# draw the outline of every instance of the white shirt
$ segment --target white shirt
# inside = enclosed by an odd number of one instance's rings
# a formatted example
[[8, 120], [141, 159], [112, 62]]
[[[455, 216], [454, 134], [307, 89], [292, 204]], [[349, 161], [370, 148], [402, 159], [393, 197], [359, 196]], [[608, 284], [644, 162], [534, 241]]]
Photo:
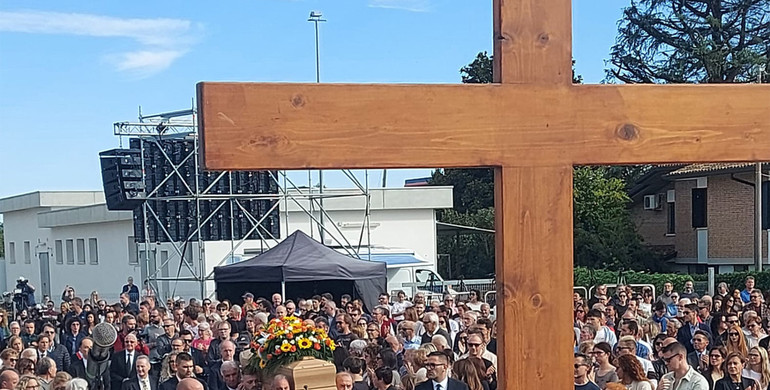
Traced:
[[143, 379], [137, 375], [140, 390], [150, 390], [151, 388], [150, 382], [149, 380], [149, 376]]
[[[448, 374], [444, 379], [444, 380], [440, 382], [436, 382], [435, 380], [432, 380], [433, 388], [435, 390], [447, 390], [448, 382]], [[439, 389], [437, 385], [441, 385], [440, 389]]]

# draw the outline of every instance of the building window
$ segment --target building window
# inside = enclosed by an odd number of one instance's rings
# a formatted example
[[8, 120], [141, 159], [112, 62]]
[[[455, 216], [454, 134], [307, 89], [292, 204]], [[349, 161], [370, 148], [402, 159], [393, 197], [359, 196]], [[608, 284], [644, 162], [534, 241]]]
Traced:
[[70, 239], [65, 240], [66, 258], [66, 262], [71, 265], [74, 264], [75, 255], [74, 254], [74, 240]]
[[692, 228], [703, 228], [707, 227], [707, 188], [692, 188]]
[[25, 264], [31, 264], [31, 245], [29, 241], [24, 241], [24, 260]]
[[667, 202], [667, 228], [666, 235], [676, 235], [676, 213], [675, 202]]
[[90, 264], [94, 265], [98, 265], [99, 264], [97, 239], [95, 238], [89, 238], [89, 256]]
[[749, 270], [749, 266], [747, 265], [735, 265], [734, 268], [734, 272], [745, 272]]
[[86, 264], [85, 239], [77, 239], [77, 263], [80, 264]]
[[16, 263], [16, 259], [15, 242], [9, 242], [9, 247], [8, 251], [9, 261], [11, 264], [15, 264]]
[[55, 260], [56, 264], [63, 264], [64, 261], [63, 244], [62, 240], [55, 240]]
[[137, 249], [137, 245], [135, 241], [135, 237], [131, 236], [129, 237], [128, 238], [128, 263], [131, 265], [135, 265], [139, 264], [138, 257]]

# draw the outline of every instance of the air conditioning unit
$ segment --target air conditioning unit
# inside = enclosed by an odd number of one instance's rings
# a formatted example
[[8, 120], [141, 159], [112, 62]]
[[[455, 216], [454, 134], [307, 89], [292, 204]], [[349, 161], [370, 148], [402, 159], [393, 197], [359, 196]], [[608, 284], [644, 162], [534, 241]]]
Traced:
[[644, 198], [644, 210], [657, 210], [661, 209], [661, 204], [660, 199], [658, 195], [645, 195]]

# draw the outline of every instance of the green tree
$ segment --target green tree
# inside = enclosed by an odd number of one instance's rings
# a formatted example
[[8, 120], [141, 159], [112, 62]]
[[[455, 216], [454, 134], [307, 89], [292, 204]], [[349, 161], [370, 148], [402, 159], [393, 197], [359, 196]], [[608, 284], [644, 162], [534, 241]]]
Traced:
[[611, 68], [607, 70], [608, 79], [631, 83], [723, 83], [746, 82], [756, 80], [758, 65], [767, 65], [770, 46], [770, 0], [632, 0], [630, 6], [624, 9], [623, 19], [619, 23], [618, 37], [611, 51]]
[[[626, 208], [629, 200], [625, 192], [625, 181], [642, 173], [645, 167], [623, 167], [591, 168], [575, 168], [575, 261], [577, 265], [606, 266], [615, 269], [633, 266], [644, 269], [649, 268], [643, 260], [653, 258], [644, 249]], [[494, 178], [492, 169], [479, 168], [475, 169], [446, 169], [434, 171], [430, 183], [434, 185], [454, 185], [454, 209], [440, 212], [438, 218], [443, 222], [492, 229], [494, 225]], [[453, 276], [461, 275], [467, 278], [486, 277], [494, 272], [494, 236], [487, 234], [470, 234], [455, 236], [440, 236], [438, 240], [438, 252], [451, 255]], [[481, 51], [471, 63], [460, 70], [463, 83], [492, 83], [492, 57]], [[573, 82], [581, 83], [583, 78], [575, 74], [573, 60]], [[443, 258], [439, 265], [439, 270], [444, 273], [448, 268]]]

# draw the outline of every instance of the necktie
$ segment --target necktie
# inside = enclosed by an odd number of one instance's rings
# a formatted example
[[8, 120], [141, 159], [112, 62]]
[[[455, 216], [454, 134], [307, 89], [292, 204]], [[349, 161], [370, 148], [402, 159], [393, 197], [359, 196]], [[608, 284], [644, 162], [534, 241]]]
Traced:
[[149, 386], [147, 385], [147, 381], [145, 380], [141, 380], [141, 384], [142, 390], [149, 390]]
[[126, 362], [129, 372], [131, 369], [131, 353], [127, 353], [127, 358]]
[[442, 387], [440, 383], [437, 383], [435, 387], [435, 390], [442, 390]]

